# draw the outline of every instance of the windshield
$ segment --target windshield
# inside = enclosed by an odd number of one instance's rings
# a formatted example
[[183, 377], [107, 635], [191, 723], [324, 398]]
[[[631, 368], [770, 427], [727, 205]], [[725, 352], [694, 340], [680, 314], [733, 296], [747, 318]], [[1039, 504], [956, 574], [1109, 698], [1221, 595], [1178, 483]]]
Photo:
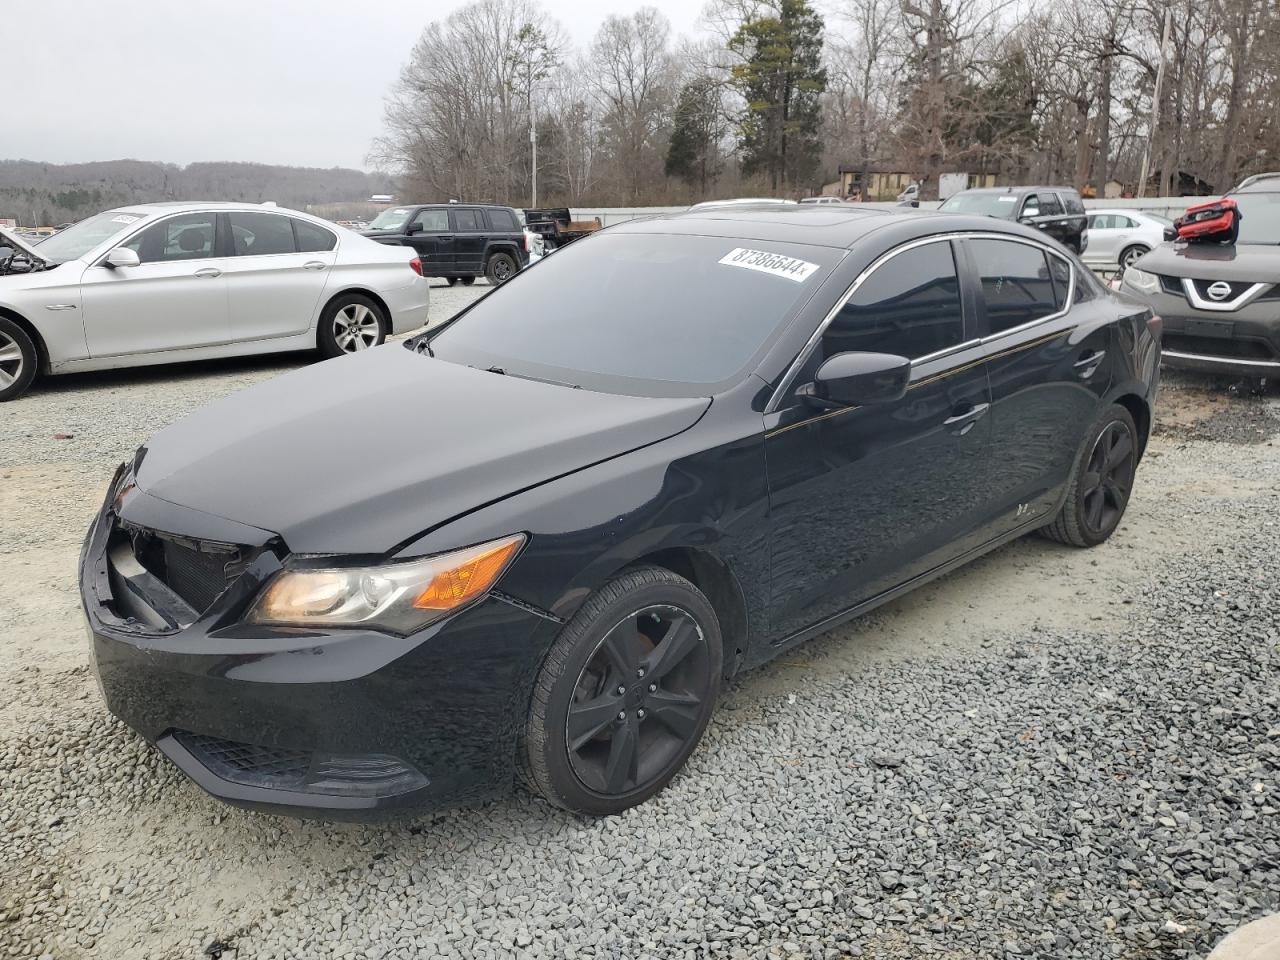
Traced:
[[376, 217], [369, 225], [370, 230], [397, 230], [402, 229], [415, 208], [409, 207], [400, 207], [385, 210]]
[[571, 244], [499, 288], [430, 340], [437, 357], [487, 369], [633, 395], [705, 395], [710, 385], [722, 384], [738, 374], [807, 299], [846, 252], [841, 249], [768, 241], [681, 235], [603, 233]]
[[1238, 205], [1240, 212], [1238, 243], [1267, 244], [1280, 244], [1280, 192], [1276, 193], [1256, 193], [1238, 194], [1231, 197]]
[[982, 215], [1011, 219], [1015, 216], [1017, 208], [1017, 196], [1010, 194], [964, 193], [962, 192], [951, 197], [940, 206], [940, 211]]
[[52, 263], [62, 263], [79, 258], [111, 238], [126, 231], [135, 223], [142, 219], [144, 214], [118, 210], [112, 210], [92, 216], [40, 242], [37, 247], [38, 254]]

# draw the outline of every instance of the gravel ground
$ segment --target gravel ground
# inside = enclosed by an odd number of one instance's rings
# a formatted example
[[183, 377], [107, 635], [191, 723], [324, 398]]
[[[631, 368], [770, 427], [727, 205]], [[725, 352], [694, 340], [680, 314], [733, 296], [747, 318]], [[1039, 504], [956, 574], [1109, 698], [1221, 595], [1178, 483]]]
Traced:
[[[51, 385], [0, 412], [0, 764], [0, 956], [80, 958], [565, 957], [1169, 958], [1202, 957], [1231, 928], [1280, 908], [1280, 583], [1276, 574], [1280, 400], [1236, 397], [1192, 377], [1168, 380], [1156, 433], [1123, 529], [1103, 548], [1079, 552], [1029, 538], [735, 680], [686, 774], [652, 802], [611, 820], [580, 821], [521, 794], [500, 803], [373, 827], [301, 822], [231, 809], [206, 798], [103, 709], [87, 667], [73, 571], [80, 538], [113, 466], [154, 430], [197, 404], [295, 365], [294, 359], [89, 376]], [[442, 288], [436, 306], [470, 293]]]

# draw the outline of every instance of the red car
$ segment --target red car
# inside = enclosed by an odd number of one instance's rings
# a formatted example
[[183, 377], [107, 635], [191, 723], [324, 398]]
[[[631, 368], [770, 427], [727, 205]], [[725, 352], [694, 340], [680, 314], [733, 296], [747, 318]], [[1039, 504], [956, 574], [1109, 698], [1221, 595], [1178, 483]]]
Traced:
[[1178, 239], [1189, 241], [1235, 243], [1239, 230], [1240, 213], [1235, 200], [1221, 199], [1189, 207], [1181, 217], [1174, 220], [1173, 227]]

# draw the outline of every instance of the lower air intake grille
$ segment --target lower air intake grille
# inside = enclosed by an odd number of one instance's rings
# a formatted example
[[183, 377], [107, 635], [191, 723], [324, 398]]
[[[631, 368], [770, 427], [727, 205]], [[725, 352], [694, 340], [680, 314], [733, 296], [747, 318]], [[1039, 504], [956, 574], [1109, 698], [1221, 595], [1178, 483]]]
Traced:
[[289, 784], [302, 785], [310, 769], [311, 755], [305, 752], [252, 745], [179, 730], [174, 738], [216, 775], [229, 781], [283, 787]]
[[174, 740], [214, 775], [229, 782], [255, 787], [323, 795], [374, 798], [394, 797], [426, 786], [429, 781], [418, 770], [394, 757], [380, 754], [348, 755], [308, 752], [248, 744], [177, 729], [172, 735]]

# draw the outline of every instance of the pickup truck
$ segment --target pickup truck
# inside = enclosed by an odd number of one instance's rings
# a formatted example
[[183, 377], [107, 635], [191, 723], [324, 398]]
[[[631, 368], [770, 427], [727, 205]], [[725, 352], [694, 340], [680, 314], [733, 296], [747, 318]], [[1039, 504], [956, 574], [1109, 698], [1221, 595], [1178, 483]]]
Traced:
[[600, 229], [601, 223], [599, 218], [574, 221], [568, 208], [525, 209], [526, 228], [531, 232], [541, 236], [547, 253]]

